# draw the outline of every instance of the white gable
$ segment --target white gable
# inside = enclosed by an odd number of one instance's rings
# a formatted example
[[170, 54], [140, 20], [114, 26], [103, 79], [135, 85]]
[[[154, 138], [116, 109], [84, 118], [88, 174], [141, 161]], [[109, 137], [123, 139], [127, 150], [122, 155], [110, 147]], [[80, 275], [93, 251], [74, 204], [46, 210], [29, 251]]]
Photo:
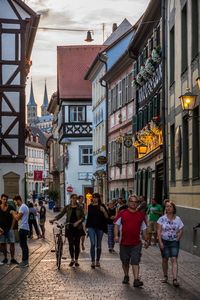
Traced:
[[9, 4], [7, 0], [0, 0], [0, 7], [1, 5], [0, 14], [0, 18], [9, 19], [18, 19], [18, 18]]
[[18, 12], [22, 19], [30, 18], [30, 15], [23, 9], [14, 1], [12, 0], [12, 2]]

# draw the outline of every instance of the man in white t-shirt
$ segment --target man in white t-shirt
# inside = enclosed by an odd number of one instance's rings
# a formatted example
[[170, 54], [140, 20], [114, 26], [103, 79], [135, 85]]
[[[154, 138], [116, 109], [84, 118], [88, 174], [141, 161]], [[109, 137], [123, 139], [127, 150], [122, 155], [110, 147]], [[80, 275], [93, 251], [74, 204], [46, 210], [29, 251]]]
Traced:
[[18, 208], [18, 211], [11, 210], [10, 212], [14, 218], [18, 221], [19, 238], [20, 246], [22, 250], [22, 262], [20, 262], [18, 266], [21, 267], [28, 267], [29, 265], [29, 251], [27, 241], [27, 237], [29, 233], [29, 225], [28, 221], [29, 213], [29, 209], [27, 205], [23, 203], [21, 198], [18, 194], [17, 196], [15, 196], [13, 200], [14, 200]]

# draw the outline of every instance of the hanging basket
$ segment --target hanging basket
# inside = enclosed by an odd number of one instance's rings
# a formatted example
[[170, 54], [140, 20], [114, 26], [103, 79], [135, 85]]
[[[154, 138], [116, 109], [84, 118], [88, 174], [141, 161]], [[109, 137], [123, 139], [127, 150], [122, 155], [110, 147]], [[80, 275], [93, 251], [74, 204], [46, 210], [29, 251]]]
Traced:
[[153, 74], [155, 70], [154, 62], [153, 61], [151, 55], [146, 61], [145, 65], [145, 69], [146, 71], [149, 75], [153, 75]]
[[159, 64], [161, 61], [161, 53], [160, 49], [156, 48], [155, 48], [152, 50], [151, 57], [152, 55], [152, 59], [154, 63]]

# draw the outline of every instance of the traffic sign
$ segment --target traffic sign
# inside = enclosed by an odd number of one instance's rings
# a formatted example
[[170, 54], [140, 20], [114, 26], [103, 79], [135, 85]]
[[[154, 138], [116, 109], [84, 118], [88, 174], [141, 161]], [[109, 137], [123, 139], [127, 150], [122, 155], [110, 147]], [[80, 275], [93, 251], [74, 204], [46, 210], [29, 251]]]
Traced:
[[73, 187], [72, 186], [68, 186], [66, 190], [67, 190], [68, 193], [72, 193], [73, 191]]

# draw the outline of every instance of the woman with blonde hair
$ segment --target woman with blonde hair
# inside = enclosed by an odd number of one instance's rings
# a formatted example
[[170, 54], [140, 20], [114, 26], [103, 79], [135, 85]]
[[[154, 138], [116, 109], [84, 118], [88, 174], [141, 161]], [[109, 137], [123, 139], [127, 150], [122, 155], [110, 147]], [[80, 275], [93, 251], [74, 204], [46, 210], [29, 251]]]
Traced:
[[177, 261], [179, 252], [179, 248], [180, 240], [183, 234], [183, 229], [184, 225], [180, 217], [176, 216], [176, 206], [172, 201], [168, 200], [165, 205], [165, 214], [158, 219], [157, 223], [157, 227], [158, 239], [162, 257], [162, 267], [164, 276], [163, 283], [168, 283], [168, 263], [169, 257], [172, 263], [172, 267], [173, 285], [176, 287], [180, 286], [177, 280], [178, 270], [178, 263]]

